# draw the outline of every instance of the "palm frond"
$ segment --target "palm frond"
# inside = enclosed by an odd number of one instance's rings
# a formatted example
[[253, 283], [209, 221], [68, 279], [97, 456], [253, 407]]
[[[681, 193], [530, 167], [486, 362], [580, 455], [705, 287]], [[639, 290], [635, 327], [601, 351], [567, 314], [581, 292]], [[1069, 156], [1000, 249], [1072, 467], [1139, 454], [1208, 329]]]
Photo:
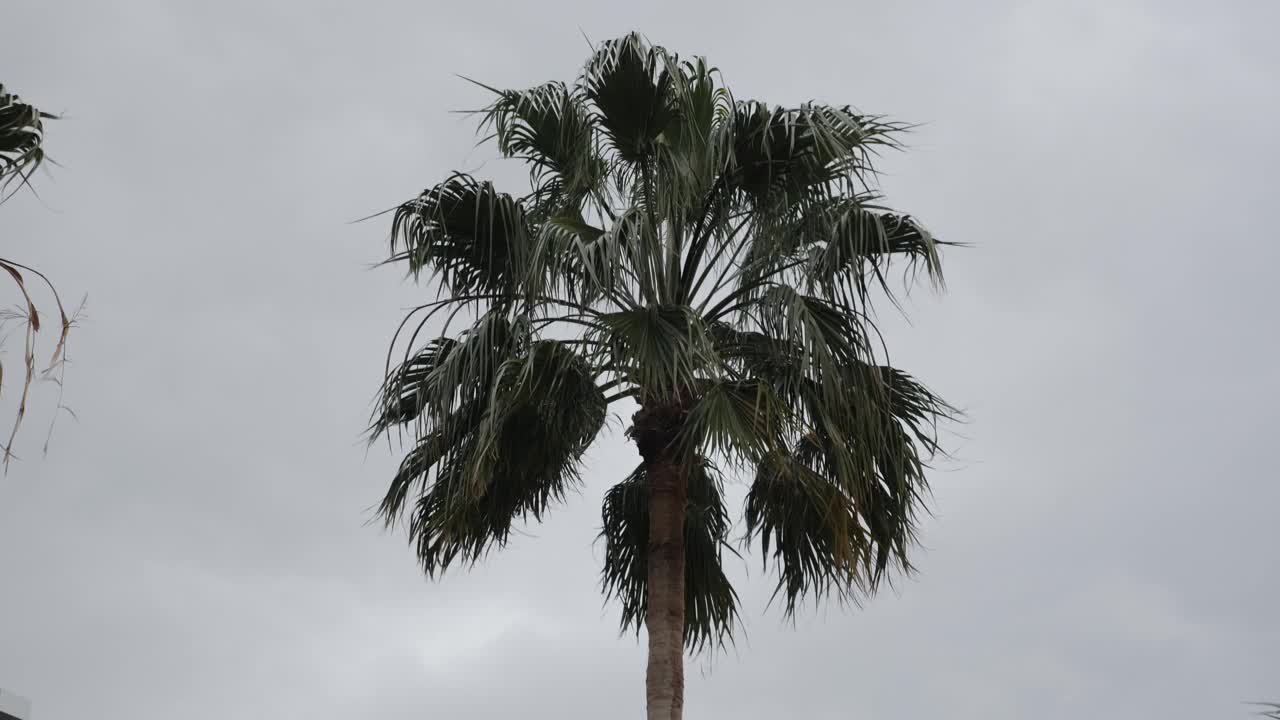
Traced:
[[792, 422], [792, 411], [770, 383], [753, 378], [709, 382], [698, 388], [697, 399], [688, 412], [681, 439], [687, 445], [687, 452], [701, 451], [747, 463], [758, 462], [770, 453], [785, 445], [785, 439]]
[[678, 112], [671, 94], [672, 75], [667, 71], [664, 49], [649, 46], [636, 32], [624, 37], [602, 43], [588, 62], [579, 81], [579, 86], [594, 107], [596, 121], [619, 157], [626, 162], [639, 162], [653, 157], [655, 140], [671, 123]]
[[729, 323], [718, 321], [711, 323], [709, 333], [718, 356], [735, 375], [764, 379], [789, 399], [793, 397], [795, 388], [788, 386], [788, 382], [801, 367], [803, 348], [792, 340], [749, 329], [736, 327]]
[[58, 117], [39, 110], [32, 105], [23, 101], [17, 95], [9, 93], [0, 83], [0, 203], [11, 197], [10, 184], [17, 183], [18, 187], [29, 186], [30, 176], [47, 158], [43, 145], [44, 134], [43, 121]]
[[778, 591], [784, 596], [789, 614], [806, 595], [820, 600], [832, 592], [846, 600], [874, 591], [888, 570], [911, 571], [908, 555], [928, 488], [925, 472], [927, 460], [941, 451], [936, 435], [936, 420], [954, 416], [953, 409], [905, 373], [888, 367], [854, 363], [818, 380], [800, 379], [803, 434], [791, 449], [771, 454], [758, 464], [755, 480], [749, 492], [745, 514], [749, 538], [760, 538], [764, 561], [774, 563], [780, 577]]
[[457, 174], [398, 207], [393, 218], [391, 237], [392, 261], [407, 261], [410, 271], [416, 275], [425, 270], [433, 271], [450, 293], [493, 292], [513, 292], [521, 274], [529, 268], [528, 250], [530, 246], [523, 208], [512, 196], [497, 192], [491, 183], [481, 181], [464, 174]]
[[859, 195], [812, 203], [804, 208], [785, 232], [766, 238], [753, 250], [758, 258], [802, 258], [807, 261], [798, 268], [798, 280], [820, 289], [829, 297], [842, 293], [844, 302], [866, 304], [869, 286], [875, 284], [892, 297], [892, 292], [885, 273], [895, 259], [906, 260], [908, 273], [922, 268], [933, 283], [941, 287], [943, 283], [938, 240], [915, 218], [894, 213], [876, 204], [874, 196]]
[[666, 76], [672, 79], [670, 91], [675, 113], [659, 137], [657, 143], [657, 158], [664, 215], [671, 216], [692, 224], [700, 218], [692, 212], [709, 193], [719, 174], [720, 160], [723, 156], [723, 140], [715, 129], [732, 111], [732, 95], [717, 82], [719, 72], [702, 58], [695, 58], [691, 61], [681, 61], [670, 55], [664, 55]]
[[[685, 548], [685, 615], [684, 638], [687, 647], [696, 650], [728, 641], [738, 620], [737, 595], [723, 570], [722, 555], [724, 550], [732, 551], [726, 541], [731, 522], [723, 502], [720, 478], [714, 466], [702, 458], [692, 466], [688, 482], [688, 501], [684, 526]], [[622, 628], [638, 631], [645, 623], [647, 604], [647, 559], [649, 528], [649, 495], [645, 469], [641, 466], [607, 493], [602, 510], [603, 527], [600, 535], [605, 541], [605, 557], [602, 582], [606, 596], [618, 600], [622, 606]]]
[[795, 358], [798, 363], [797, 372], [808, 374], [824, 371], [830, 372], [863, 360], [874, 355], [867, 328], [867, 320], [855, 309], [841, 303], [806, 294], [786, 285], [771, 284], [767, 286], [748, 311], [752, 313], [761, 332], [801, 351]]
[[[428, 388], [423, 399], [412, 395], [411, 407], [422, 405], [428, 420], [419, 432], [417, 445], [404, 459], [379, 510], [389, 524], [408, 512], [410, 538], [427, 575], [444, 572], [455, 560], [470, 564], [480, 560], [490, 547], [506, 545], [514, 521], [526, 518], [540, 520], [544, 512], [578, 482], [581, 457], [605, 421], [605, 400], [589, 369], [571, 349], [550, 339], [510, 348], [507, 357], [493, 352], [488, 361], [450, 365], [469, 351], [466, 340], [457, 345], [438, 344], [412, 370], [427, 373], [414, 387]], [[417, 499], [411, 510], [405, 504], [416, 490]], [[436, 404], [446, 394], [452, 402], [440, 408]], [[398, 405], [387, 404], [400, 414], [404, 396]]]
[[786, 601], [785, 612], [792, 614], [806, 594], [822, 600], [833, 588], [839, 593], [865, 589], [867, 574], [862, 569], [870, 563], [873, 550], [860, 525], [852, 501], [824, 476], [818, 462], [821, 453], [815, 441], [808, 439], [789, 452], [780, 451], [763, 461], [747, 496], [744, 516], [750, 538], [759, 540], [763, 562], [775, 564], [779, 579], [775, 595], [781, 593]]
[[500, 91], [498, 99], [486, 110], [483, 124], [494, 128], [498, 148], [505, 157], [522, 159], [530, 166], [533, 206], [545, 214], [578, 207], [586, 195], [596, 187], [606, 171], [605, 161], [597, 154], [594, 129], [584, 98], [560, 82], [551, 82], [523, 91]]
[[654, 280], [642, 264], [638, 272], [633, 261], [643, 256], [643, 243], [638, 239], [645, 231], [642, 219], [636, 212], [629, 212], [615, 220], [607, 230], [593, 226], [578, 213], [554, 215], [541, 222], [534, 256], [546, 259], [540, 285], [537, 277], [530, 277], [530, 288], [544, 292], [559, 293], [575, 301], [587, 304], [606, 304], [615, 307], [631, 307], [635, 305], [634, 295], [642, 288], [652, 288]]
[[591, 335], [609, 349], [613, 366], [645, 393], [641, 399], [671, 397], [687, 392], [703, 378], [713, 358], [710, 341], [698, 316], [683, 306], [649, 305], [605, 314], [599, 318], [601, 328]]
[[427, 400], [432, 394], [432, 382], [440, 379], [437, 370], [452, 351], [463, 343], [457, 339], [442, 337], [433, 340], [412, 357], [394, 369], [387, 379], [382, 392], [382, 397], [371, 429], [378, 435], [394, 426], [405, 424], [418, 418], [425, 408]]
[[791, 109], [770, 106], [756, 101], [740, 101], [735, 108], [732, 124], [725, 127], [732, 137], [731, 151], [726, 160], [726, 173], [730, 186], [743, 194], [758, 212], [786, 210], [793, 204], [814, 196], [829, 197], [838, 191], [853, 192], [868, 185], [872, 157], [879, 148], [896, 146], [895, 135], [905, 127], [879, 118], [857, 114], [851, 108], [809, 104]]

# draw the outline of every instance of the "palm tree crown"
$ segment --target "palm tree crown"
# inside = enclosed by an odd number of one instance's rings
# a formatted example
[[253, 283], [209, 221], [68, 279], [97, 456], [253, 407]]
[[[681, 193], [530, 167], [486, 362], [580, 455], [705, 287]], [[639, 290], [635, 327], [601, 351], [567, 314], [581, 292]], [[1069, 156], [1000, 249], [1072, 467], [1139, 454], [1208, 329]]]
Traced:
[[411, 541], [428, 576], [474, 561], [507, 542], [514, 521], [541, 517], [581, 481], [582, 454], [600, 434], [614, 403], [639, 404], [628, 431], [642, 455], [640, 465], [608, 492], [603, 509], [604, 591], [621, 603], [623, 625], [638, 628], [647, 620], [653, 474], [677, 467], [683, 513], [684, 644], [694, 648], [727, 640], [736, 622], [736, 595], [721, 565], [733, 523], [721, 489], [722, 473], [748, 476], [745, 527], [779, 577], [777, 590], [790, 614], [805, 597], [854, 596], [874, 590], [889, 569], [904, 569], [926, 486], [925, 463], [938, 449], [935, 423], [952, 409], [908, 374], [888, 366], [872, 316], [872, 296], [889, 297], [890, 270], [921, 271], [940, 286], [939, 244], [921, 224], [880, 204], [871, 162], [879, 149], [896, 147], [900, 125], [844, 107], [812, 103], [789, 109], [734, 98], [705, 59], [684, 60], [634, 34], [598, 45], [575, 83], [550, 82], [527, 90], [497, 90], [481, 121], [502, 154], [528, 164], [531, 190], [517, 197], [466, 174], [454, 174], [397, 208], [392, 226], [391, 259], [437, 282], [438, 298], [409, 312], [395, 338], [373, 425], [373, 436], [405, 428], [414, 440], [379, 508], [388, 523], [406, 517]]

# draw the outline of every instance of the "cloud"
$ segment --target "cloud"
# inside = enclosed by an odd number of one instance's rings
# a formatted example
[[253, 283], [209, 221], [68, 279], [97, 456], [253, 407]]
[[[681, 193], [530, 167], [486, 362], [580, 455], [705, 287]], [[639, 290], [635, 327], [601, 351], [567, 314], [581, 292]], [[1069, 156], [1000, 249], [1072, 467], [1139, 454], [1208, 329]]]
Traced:
[[[856, 611], [807, 612], [792, 626], [767, 609], [771, 583], [753, 556], [736, 567], [748, 633], [733, 652], [689, 662], [689, 716], [711, 718], [1187, 718], [1244, 716], [1243, 700], [1275, 696], [1279, 525], [1268, 441], [1277, 428], [1273, 268], [1280, 259], [1267, 212], [1279, 148], [1273, 139], [1276, 10], [1261, 2], [1229, 12], [1185, 2], [935, 4], [865, 8], [825, 2], [723, 8], [693, 3], [434, 6], [420, 3], [96, 3], [65, 0], [10, 8], [0, 58], [6, 86], [69, 116], [49, 128], [56, 175], [0, 209], [5, 251], [43, 268], [69, 294], [90, 293], [89, 320], [73, 338], [66, 396], [81, 421], [61, 421], [47, 460], [31, 451], [0, 484], [0, 685], [32, 698], [36, 718], [415, 717], [639, 717], [643, 699], [643, 642], [617, 633], [617, 608], [601, 604], [595, 536], [602, 493], [634, 465], [634, 449], [616, 432], [592, 452], [583, 493], [472, 572], [423, 581], [401, 534], [366, 524], [397, 455], [360, 441], [393, 323], [422, 292], [390, 270], [369, 270], [385, 250], [385, 222], [348, 223], [407, 197], [454, 169], [476, 170], [511, 186], [525, 175], [474, 146], [469, 120], [449, 113], [483, 100], [454, 72], [513, 87], [573, 75], [587, 51], [577, 27], [596, 40], [636, 28], [679, 52], [708, 54], [742, 98], [844, 101], [920, 124], [907, 153], [886, 158], [885, 192], [943, 237], [976, 245], [947, 253], [948, 295], [912, 294], [909, 322], [885, 318], [894, 360], [970, 411], [954, 464], [935, 474], [936, 507], [915, 577]], [[44, 387], [23, 436], [37, 445], [51, 389]]]

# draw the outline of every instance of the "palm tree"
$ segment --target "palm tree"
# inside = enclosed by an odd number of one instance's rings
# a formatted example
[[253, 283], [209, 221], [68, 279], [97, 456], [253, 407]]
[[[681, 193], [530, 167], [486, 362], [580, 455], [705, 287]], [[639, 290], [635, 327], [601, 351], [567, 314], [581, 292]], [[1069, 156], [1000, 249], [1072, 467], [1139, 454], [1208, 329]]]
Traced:
[[[47, 160], [43, 147], [44, 134], [43, 121], [57, 116], [43, 112], [9, 92], [0, 83], [0, 205], [11, 198], [21, 188], [31, 188], [30, 180], [35, 171]], [[51, 292], [60, 316], [60, 331], [49, 365], [41, 374], [50, 377], [64, 368], [66, 342], [72, 323], [55, 288], [44, 273], [11, 259], [0, 257], [0, 267], [17, 286], [23, 301], [18, 310], [0, 314], [0, 322], [17, 319], [24, 325], [25, 342], [23, 384], [14, 421], [7, 441], [2, 446], [5, 471], [14, 457], [13, 445], [24, 416], [31, 386], [38, 374], [36, 364], [36, 344], [41, 326], [40, 315], [26, 280], [28, 274], [35, 276]]]
[[723, 473], [750, 475], [745, 528], [779, 576], [777, 591], [791, 614], [805, 597], [855, 599], [876, 589], [890, 570], [905, 569], [925, 486], [924, 465], [937, 450], [936, 421], [952, 409], [917, 381], [887, 364], [871, 310], [872, 297], [887, 291], [892, 268], [941, 281], [937, 241], [913, 218], [886, 210], [874, 190], [871, 161], [877, 150], [895, 147], [899, 125], [843, 107], [814, 104], [785, 108], [735, 99], [703, 58], [686, 60], [633, 34], [598, 45], [574, 84], [551, 82], [526, 90], [494, 90], [492, 104], [477, 114], [502, 154], [528, 165], [531, 191], [515, 197], [467, 174], [454, 174], [394, 210], [390, 259], [437, 283], [438, 297], [409, 312], [393, 339], [371, 436], [407, 431], [413, 441], [379, 508], [388, 525], [406, 517], [410, 541], [428, 577], [476, 561], [507, 542], [516, 519], [539, 519], [581, 481], [582, 455], [601, 433], [614, 403], [638, 404], [626, 433], [638, 449], [639, 465], [608, 492], [603, 508], [604, 592], [621, 603], [623, 628], [648, 629], [647, 717], [668, 720], [683, 714], [683, 653], [726, 642], [738, 620], [737, 597], [722, 567], [732, 523], [721, 492]]

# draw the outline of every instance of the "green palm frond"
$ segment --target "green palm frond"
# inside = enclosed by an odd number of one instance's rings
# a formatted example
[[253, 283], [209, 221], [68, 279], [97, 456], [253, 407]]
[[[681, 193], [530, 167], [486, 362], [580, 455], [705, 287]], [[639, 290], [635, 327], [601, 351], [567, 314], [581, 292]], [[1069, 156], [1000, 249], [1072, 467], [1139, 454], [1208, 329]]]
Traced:
[[672, 79], [675, 114], [657, 140], [656, 154], [665, 212], [681, 216], [691, 226], [697, 222], [701, 203], [710, 192], [721, 168], [720, 159], [723, 155], [724, 138], [717, 133], [717, 128], [732, 111], [733, 99], [727, 88], [717, 85], [718, 71], [701, 58], [682, 62], [672, 56], [665, 56], [667, 76]]
[[794, 421], [791, 410], [776, 389], [769, 382], [756, 378], [739, 380], [722, 380], [706, 383], [701, 386], [686, 418], [682, 440], [689, 445], [687, 452], [702, 450], [734, 461], [735, 465], [749, 465], [759, 462], [770, 453], [785, 445], [785, 438]]
[[658, 137], [672, 122], [677, 115], [677, 105], [672, 93], [673, 78], [667, 67], [665, 50], [648, 45], [637, 33], [602, 43], [585, 67], [580, 82], [595, 111], [595, 120], [614, 150], [624, 162], [640, 162], [650, 160], [655, 152], [654, 144]]
[[762, 462], [748, 494], [745, 517], [749, 533], [759, 541], [764, 559], [776, 563], [779, 579], [777, 592], [784, 593], [787, 613], [794, 613], [799, 600], [809, 593], [821, 600], [834, 588], [838, 593], [850, 587], [863, 590], [867, 575], [862, 568], [871, 562], [866, 556], [871, 547], [857, 521], [857, 514], [852, 502], [837, 486], [824, 478], [820, 467], [821, 451], [815, 439], [805, 439], [792, 451], [780, 451]]
[[657, 289], [659, 285], [652, 266], [647, 259], [653, 244], [651, 227], [647, 223], [644, 213], [638, 208], [628, 208], [617, 213], [607, 229], [602, 231], [589, 245], [571, 258], [580, 258], [584, 269], [581, 281], [587, 284], [589, 296], [604, 299], [619, 307], [634, 308], [643, 303], [656, 303], [658, 299]]
[[778, 592], [785, 597], [787, 613], [793, 613], [806, 595], [818, 601], [833, 592], [847, 600], [875, 590], [888, 569], [911, 570], [908, 552], [914, 540], [916, 523], [928, 491], [925, 460], [940, 451], [936, 436], [936, 419], [954, 416], [954, 410], [906, 374], [892, 368], [862, 364], [840, 370], [817, 381], [800, 381], [801, 428], [806, 430], [792, 448], [775, 452], [758, 463], [755, 480], [749, 491], [745, 517], [750, 538], [759, 538], [764, 562], [775, 564], [779, 577]]
[[[405, 505], [415, 488], [419, 496], [410, 513], [409, 532], [428, 575], [445, 571], [457, 558], [468, 564], [479, 560], [490, 546], [506, 544], [514, 519], [538, 518], [578, 482], [581, 457], [605, 421], [605, 399], [582, 359], [556, 340], [538, 340], [523, 348], [513, 343], [497, 348], [466, 340], [452, 346], [435, 344], [398, 371], [406, 381], [393, 386], [382, 423], [409, 422], [408, 416], [417, 408], [425, 416], [416, 447], [406, 456], [379, 510], [389, 524], [406, 511]], [[441, 387], [468, 388], [462, 395], [440, 392]], [[494, 352], [471, 353], [478, 346]]]
[[43, 143], [44, 133], [43, 120], [54, 119], [58, 116], [43, 112], [8, 91], [0, 83], [0, 202], [11, 196], [10, 183], [16, 183], [19, 187], [28, 186], [31, 175], [46, 159]]
[[483, 125], [493, 128], [499, 150], [505, 157], [522, 159], [530, 165], [533, 205], [547, 213], [578, 209], [585, 194], [594, 189], [604, 175], [606, 167], [597, 150], [588, 108], [582, 95], [561, 82], [551, 82], [523, 91], [496, 91], [500, 97], [486, 110]]
[[628, 241], [619, 235], [632, 229], [624, 223], [615, 223], [609, 232], [591, 224], [579, 213], [550, 215], [541, 226], [534, 255], [550, 259], [538, 285], [538, 278], [530, 278], [531, 286], [538, 291], [562, 295], [575, 302], [592, 305], [608, 303], [617, 308], [630, 305], [631, 290], [639, 280], [629, 265], [621, 260], [628, 255], [620, 245]]
[[698, 316], [683, 306], [650, 305], [606, 314], [600, 317], [600, 330], [592, 336], [610, 349], [610, 360], [620, 373], [645, 391], [644, 397], [670, 397], [684, 392], [706, 375], [708, 365], [712, 360], [710, 342]]
[[459, 340], [442, 337], [433, 340], [419, 352], [396, 368], [388, 378], [382, 403], [374, 420], [374, 426], [380, 433], [394, 426], [414, 421], [423, 411], [428, 397], [431, 393], [431, 384], [440, 377], [433, 373], [459, 344]]
[[[797, 372], [808, 375], [825, 371], [830, 372], [870, 357], [873, 353], [865, 318], [856, 310], [841, 303], [806, 294], [786, 285], [774, 284], [769, 286], [745, 309], [761, 332], [799, 350], [796, 360]], [[717, 314], [723, 315], [726, 310], [720, 310]]]
[[729, 131], [732, 135], [732, 152], [729, 158], [729, 186], [743, 193], [755, 209], [762, 211], [785, 210], [809, 197], [829, 197], [840, 191], [850, 192], [866, 186], [873, 156], [879, 148], [897, 146], [896, 134], [906, 128], [880, 119], [857, 114], [850, 109], [808, 103], [793, 109], [774, 107], [756, 101], [738, 102]]
[[513, 292], [519, 274], [528, 267], [528, 258], [523, 255], [529, 245], [523, 210], [520, 204], [508, 195], [497, 192], [491, 183], [479, 181], [467, 175], [455, 174], [444, 182], [399, 207], [394, 214], [392, 234], [392, 261], [407, 261], [410, 271], [416, 275], [425, 269], [434, 272], [448, 291], [457, 294], [475, 292]]
[[884, 271], [892, 260], [904, 258], [910, 271], [922, 267], [929, 278], [938, 285], [943, 284], [938, 244], [926, 228], [914, 218], [896, 214], [874, 204], [871, 198], [855, 197], [817, 203], [806, 209], [784, 241], [792, 246], [769, 248], [781, 256], [799, 257], [802, 252], [810, 260], [803, 268], [805, 280], [820, 288], [829, 296], [843, 292], [847, 302], [866, 302], [869, 280], [874, 279], [880, 288], [891, 294]]
[[[684, 637], [687, 647], [697, 649], [729, 640], [738, 618], [737, 595], [722, 568], [723, 551], [734, 552], [727, 542], [731, 521], [723, 501], [720, 478], [714, 466], [700, 458], [692, 467], [688, 482], [688, 501], [684, 528], [685, 544], [685, 584], [686, 606]], [[642, 465], [607, 493], [603, 506], [601, 538], [605, 540], [605, 561], [602, 580], [606, 596], [618, 600], [622, 606], [622, 628], [638, 631], [645, 621], [647, 605], [647, 554], [649, 531], [648, 495], [645, 471]]]

